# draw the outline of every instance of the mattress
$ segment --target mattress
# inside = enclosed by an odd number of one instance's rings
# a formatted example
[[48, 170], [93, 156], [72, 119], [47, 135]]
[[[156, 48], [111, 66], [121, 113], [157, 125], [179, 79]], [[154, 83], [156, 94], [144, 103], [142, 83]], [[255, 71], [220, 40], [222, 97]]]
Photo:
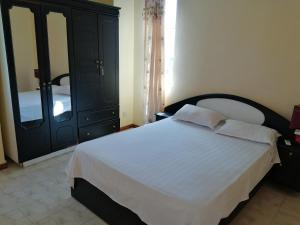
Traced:
[[227, 217], [241, 201], [247, 200], [251, 191], [279, 159], [276, 147], [272, 146], [216, 134], [210, 129], [188, 123], [176, 121], [169, 118], [138, 128], [110, 135], [78, 145], [66, 169], [70, 185], [73, 185], [74, 177], [82, 178], [94, 185], [115, 201], [133, 211], [148, 225], [217, 225], [221, 219]]
[[[42, 113], [42, 107], [40, 91], [36, 90], [37, 91], [20, 92], [19, 95], [20, 112], [21, 116], [21, 121], [24, 122], [37, 120], [43, 118]], [[58, 115], [64, 112], [72, 110], [71, 109], [71, 99], [69, 95], [57, 94], [53, 94], [53, 112], [54, 116]]]

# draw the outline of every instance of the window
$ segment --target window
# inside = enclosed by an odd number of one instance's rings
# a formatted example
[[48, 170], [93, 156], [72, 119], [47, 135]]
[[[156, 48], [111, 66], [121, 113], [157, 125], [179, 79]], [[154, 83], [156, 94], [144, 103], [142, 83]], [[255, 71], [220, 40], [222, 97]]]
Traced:
[[175, 47], [175, 42], [176, 24], [177, 4], [177, 0], [166, 0], [165, 5], [165, 16], [164, 21], [165, 19], [164, 30], [164, 35], [165, 57], [164, 62], [165, 60], [165, 72], [164, 70], [165, 78], [165, 91], [166, 97], [169, 95], [173, 86], [173, 73], [174, 69]]

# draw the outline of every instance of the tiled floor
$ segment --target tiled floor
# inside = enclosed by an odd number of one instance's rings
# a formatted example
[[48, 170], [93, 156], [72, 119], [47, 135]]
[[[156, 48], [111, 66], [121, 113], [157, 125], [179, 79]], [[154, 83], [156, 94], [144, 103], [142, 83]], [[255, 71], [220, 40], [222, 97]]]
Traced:
[[[30, 167], [24, 168], [20, 168], [13, 164], [9, 164], [9, 168], [0, 172], [0, 225], [92, 225], [106, 225], [103, 221], [80, 204], [71, 198], [69, 187], [66, 181], [64, 170], [71, 153], [51, 159]], [[291, 191], [276, 188], [269, 184], [265, 184], [231, 224], [234, 225], [300, 225], [300, 194]]]

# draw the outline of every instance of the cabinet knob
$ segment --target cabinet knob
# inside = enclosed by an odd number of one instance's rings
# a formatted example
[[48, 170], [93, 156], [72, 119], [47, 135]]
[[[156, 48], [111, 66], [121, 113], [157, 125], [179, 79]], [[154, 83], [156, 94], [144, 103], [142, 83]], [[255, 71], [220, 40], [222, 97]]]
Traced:
[[115, 115], [115, 112], [112, 112], [112, 115]]
[[293, 156], [293, 152], [289, 152], [289, 156]]
[[113, 124], [113, 128], [116, 128], [115, 124], [114, 126]]
[[100, 65], [101, 75], [104, 76], [105, 76], [104, 67], [102, 63]]
[[86, 117], [86, 121], [89, 121], [89, 117]]
[[90, 133], [88, 132], [85, 134], [88, 136], [90, 136]]

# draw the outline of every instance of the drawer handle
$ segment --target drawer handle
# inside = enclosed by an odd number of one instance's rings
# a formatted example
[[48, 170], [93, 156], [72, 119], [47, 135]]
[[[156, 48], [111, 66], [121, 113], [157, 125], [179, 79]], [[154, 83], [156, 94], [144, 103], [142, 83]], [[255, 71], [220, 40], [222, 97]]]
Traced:
[[89, 121], [89, 117], [86, 117], [86, 121]]
[[87, 132], [86, 135], [89, 136], [91, 135], [90, 132]]

